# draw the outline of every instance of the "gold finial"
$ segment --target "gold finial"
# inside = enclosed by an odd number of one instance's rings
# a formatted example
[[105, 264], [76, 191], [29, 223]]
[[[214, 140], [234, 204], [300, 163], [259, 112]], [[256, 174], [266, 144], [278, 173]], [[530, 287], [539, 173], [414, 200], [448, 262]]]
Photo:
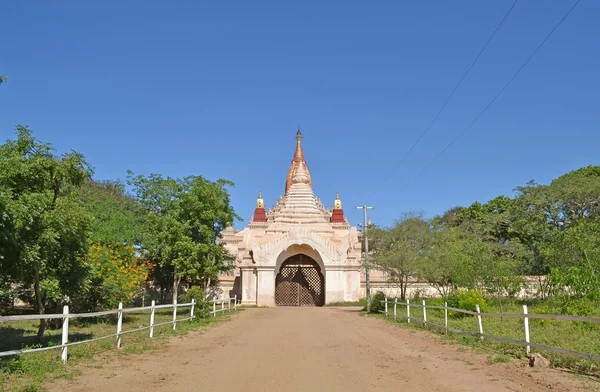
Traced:
[[260, 189], [259, 192], [259, 196], [256, 203], [256, 208], [264, 208], [264, 201], [262, 197], [262, 189]]
[[342, 207], [342, 204], [339, 196], [339, 192], [340, 191], [336, 190], [336, 198], [334, 202], [334, 209], [338, 210], [339, 208], [341, 211]]

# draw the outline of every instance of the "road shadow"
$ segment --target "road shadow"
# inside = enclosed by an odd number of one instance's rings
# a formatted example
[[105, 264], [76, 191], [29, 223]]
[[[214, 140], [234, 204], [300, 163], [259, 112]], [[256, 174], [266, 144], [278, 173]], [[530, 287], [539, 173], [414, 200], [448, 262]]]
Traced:
[[[61, 344], [61, 334], [44, 335], [41, 340], [37, 338], [35, 331], [22, 328], [16, 328], [8, 326], [2, 326], [0, 329], [0, 352], [14, 350], [20, 350], [29, 348], [33, 348], [53, 346], [57, 346]], [[92, 338], [91, 334], [75, 332], [73, 333], [69, 333], [69, 342], [75, 342]]]
[[344, 312], [349, 313], [358, 313], [356, 314], [363, 312], [363, 308], [361, 307], [344, 307], [330, 306], [332, 307], [327, 307], [325, 308], [333, 309]]

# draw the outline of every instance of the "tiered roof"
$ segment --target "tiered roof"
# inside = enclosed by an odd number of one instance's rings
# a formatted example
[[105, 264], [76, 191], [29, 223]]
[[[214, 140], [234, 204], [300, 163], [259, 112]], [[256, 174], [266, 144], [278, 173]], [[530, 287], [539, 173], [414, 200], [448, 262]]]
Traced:
[[321, 202], [315, 196], [303, 161], [299, 163], [291, 179], [291, 183], [287, 193], [281, 200], [278, 206], [272, 212], [269, 217], [270, 221], [277, 223], [301, 224], [322, 223], [326, 223], [330, 222], [330, 213], [323, 207]]

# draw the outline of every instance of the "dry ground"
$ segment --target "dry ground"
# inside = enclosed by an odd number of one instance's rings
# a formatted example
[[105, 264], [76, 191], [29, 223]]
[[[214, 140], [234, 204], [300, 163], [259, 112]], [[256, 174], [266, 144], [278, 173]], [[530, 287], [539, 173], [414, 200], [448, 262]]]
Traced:
[[434, 391], [561, 391], [584, 390], [584, 383], [589, 388], [595, 383], [557, 370], [529, 368], [524, 362], [488, 364], [486, 355], [459, 351], [458, 345], [443, 345], [429, 333], [405, 330], [377, 318], [360, 316], [358, 308], [289, 308], [249, 309], [236, 316], [230, 321], [203, 333], [195, 333], [174, 339], [163, 350], [148, 354], [121, 357], [101, 368], [84, 368], [81, 376], [71, 380], [63, 380], [48, 387], [53, 391], [125, 391], [129, 392], [170, 391], [287, 391], [388, 391], [395, 390]]

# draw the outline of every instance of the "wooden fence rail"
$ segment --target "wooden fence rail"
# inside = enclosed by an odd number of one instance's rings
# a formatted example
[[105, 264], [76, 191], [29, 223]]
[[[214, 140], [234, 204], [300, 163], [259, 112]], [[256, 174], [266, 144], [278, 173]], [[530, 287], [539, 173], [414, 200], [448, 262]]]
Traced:
[[[540, 314], [529, 314], [527, 305], [523, 305], [523, 313], [482, 313], [477, 305], [477, 312], [447, 306], [447, 302], [442, 306], [437, 306], [427, 305], [424, 299], [421, 304], [412, 303], [408, 300], [405, 302], [400, 302], [396, 300], [390, 301], [387, 297], [381, 302], [385, 305], [382, 313], [389, 317], [388, 305], [393, 305], [393, 316], [395, 320], [398, 318], [397, 311], [397, 305], [406, 306], [407, 316], [400, 316], [410, 322], [411, 320], [449, 332], [468, 335], [480, 338], [488, 338], [526, 347], [526, 354], [529, 354], [531, 347], [568, 355], [576, 356], [592, 360], [600, 361], [600, 355], [586, 353], [550, 346], [534, 343], [530, 341], [529, 319], [540, 319], [563, 320], [580, 321], [600, 324], [600, 319], [587, 317], [564, 315]], [[525, 340], [520, 340], [497, 336], [484, 333], [483, 320], [486, 317], [503, 317], [522, 318], [524, 321], [524, 336]], [[477, 316], [479, 333], [475, 333], [451, 328], [448, 325], [448, 311], [453, 311], [475, 316]], [[426, 309], [436, 309], [444, 311], [444, 326], [427, 321], [427, 313]], [[423, 312], [423, 319], [410, 316], [410, 307], [415, 307], [422, 308]]]
[[[149, 329], [149, 337], [153, 339], [154, 333], [154, 328], [163, 325], [171, 324], [174, 331], [178, 322], [193, 320], [195, 318], [196, 304], [195, 299], [192, 302], [179, 304], [175, 300], [174, 304], [156, 305], [154, 300], [150, 306], [145, 307], [125, 308], [120, 302], [118, 309], [97, 312], [85, 313], [69, 313], [69, 306], [64, 306], [62, 314], [27, 315], [9, 316], [0, 316], [0, 323], [4, 323], [14, 321], [31, 320], [52, 319], [63, 319], [62, 332], [62, 340], [61, 345], [21, 350], [12, 350], [0, 352], [0, 358], [9, 356], [25, 354], [50, 350], [55, 349], [61, 349], [61, 358], [64, 363], [67, 363], [68, 353], [68, 347], [116, 337], [116, 347], [121, 348], [121, 340], [123, 335], [147, 329]], [[69, 320], [76, 318], [85, 318], [102, 316], [112, 314], [118, 314], [116, 333], [100, 337], [68, 343], [69, 329]], [[122, 327], [123, 313], [150, 311], [150, 320], [149, 325], [135, 329], [123, 331]], [[214, 316], [218, 313], [237, 309], [237, 295], [231, 298], [211, 300], [212, 310], [207, 313]], [[156, 309], [168, 309], [173, 308], [173, 317], [170, 321], [158, 323], [154, 323]], [[189, 316], [184, 318], [177, 318], [177, 309], [189, 307], [190, 311]], [[220, 303], [220, 308], [215, 307]]]

